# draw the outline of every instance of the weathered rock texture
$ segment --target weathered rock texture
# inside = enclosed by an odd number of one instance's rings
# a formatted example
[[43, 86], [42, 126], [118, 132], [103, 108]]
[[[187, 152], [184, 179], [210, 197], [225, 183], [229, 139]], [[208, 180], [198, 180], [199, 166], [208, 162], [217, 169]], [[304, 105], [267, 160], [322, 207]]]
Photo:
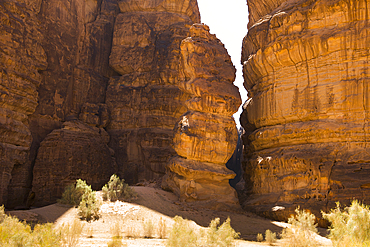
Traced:
[[55, 202], [63, 192], [66, 186], [74, 182], [78, 179], [83, 178], [95, 190], [100, 190], [110, 177], [116, 170], [116, 164], [113, 151], [108, 147], [109, 137], [108, 133], [102, 128], [93, 127], [79, 121], [70, 121], [63, 123], [62, 129], [57, 129], [51, 132], [41, 143], [33, 172], [34, 176], [33, 187], [35, 194], [35, 206], [39, 206]]
[[244, 141], [249, 160], [246, 164], [246, 179], [250, 195], [244, 206], [261, 213], [275, 217], [287, 217], [289, 210], [273, 211], [273, 206], [282, 206], [291, 209], [299, 205], [317, 212], [334, 206], [335, 201], [347, 202], [355, 197], [369, 204], [370, 180], [369, 109], [370, 111], [369, 65], [370, 25], [369, 27], [370, 2], [362, 0], [332, 0], [261, 1], [247, 0], [250, 7], [250, 29], [243, 42], [244, 84], [252, 98], [242, 116], [242, 123], [248, 134]]
[[31, 147], [32, 137], [28, 121], [30, 115], [34, 113], [38, 103], [38, 94], [37, 89], [42, 79], [38, 71], [46, 69], [46, 56], [44, 50], [41, 45], [42, 35], [38, 27], [38, 21], [36, 15], [39, 13], [41, 1], [10, 1], [6, 0], [0, 2], [0, 119], [0, 204], [14, 205], [23, 203], [24, 196], [16, 196], [27, 194], [31, 185], [29, 177], [32, 173], [32, 169], [31, 164], [28, 160], [28, 155]]
[[[201, 167], [196, 172], [199, 178], [207, 177], [206, 190], [227, 195], [225, 202], [236, 203], [233, 190], [223, 186], [234, 175], [225, 168], [224, 164], [233, 152], [237, 135], [231, 115], [237, 108], [239, 97], [237, 91], [232, 85], [235, 71], [222, 44], [200, 26], [192, 29], [194, 38], [201, 44], [192, 44], [187, 38], [181, 51], [182, 40], [189, 37], [191, 24], [200, 22], [200, 16], [196, 0], [14, 0], [5, 0], [0, 3], [0, 169], [0, 203], [8, 207], [29, 206], [32, 201], [38, 206], [55, 202], [61, 195], [65, 186], [80, 178], [87, 181], [94, 189], [98, 189], [109, 180], [110, 175], [116, 173], [130, 183], [160, 178], [165, 175], [167, 162], [176, 152], [172, 146], [174, 138], [174, 126], [189, 107], [191, 111], [186, 115], [192, 127], [188, 129], [196, 136], [176, 133], [177, 153], [192, 160], [188, 166], [210, 167], [217, 183], [212, 185], [209, 175], [198, 175], [206, 171]], [[181, 63], [184, 55], [189, 56], [189, 62]], [[197, 144], [189, 148], [190, 143]]]
[[180, 42], [189, 35], [189, 27], [194, 22], [199, 22], [200, 18], [197, 4], [195, 0], [179, 1], [163, 1], [119, 1], [120, 12], [115, 21], [112, 49], [109, 62], [112, 68], [121, 75], [110, 79], [107, 91], [107, 102], [111, 115], [111, 121], [107, 129], [111, 137], [110, 146], [115, 150], [119, 169], [118, 173], [130, 183], [158, 178], [164, 175], [167, 160], [176, 153], [171, 146], [173, 135], [173, 127], [181, 115], [187, 111], [184, 103], [188, 98], [187, 94], [179, 89], [177, 85], [182, 75], [180, 65]]
[[235, 78], [235, 69], [226, 50], [222, 44], [215, 36], [210, 34], [208, 26], [200, 24], [194, 24], [190, 29], [190, 37], [183, 40], [181, 44], [181, 59], [185, 76], [179, 84], [182, 90], [192, 96], [186, 103], [189, 111], [183, 115], [175, 128], [174, 148], [178, 156], [171, 159], [167, 167], [167, 172], [161, 187], [174, 191], [183, 201], [213, 208], [238, 207], [238, 201], [235, 190], [229, 184], [229, 180], [235, 177], [234, 173], [226, 168], [226, 163], [233, 153], [236, 146], [238, 135], [232, 115], [237, 110], [240, 103], [240, 97], [237, 89], [232, 83]]
[[106, 134], [102, 139], [95, 131], [91, 131], [82, 123], [72, 127], [68, 121], [76, 122], [78, 119], [91, 127], [100, 128], [100, 133], [105, 132], [101, 129], [109, 124], [109, 115], [108, 108], [105, 104], [107, 84], [110, 76], [116, 74], [109, 66], [109, 58], [112, 42], [114, 21], [118, 11], [118, 4], [116, 0], [76, 0], [62, 1], [52, 0], [43, 2], [38, 16], [40, 28], [44, 36], [42, 43], [47, 56], [47, 69], [41, 72], [42, 81], [38, 89], [39, 94], [37, 107], [35, 112], [30, 118], [30, 123], [33, 140], [30, 157], [34, 165], [33, 178], [31, 175], [32, 190], [35, 194], [36, 205], [42, 205], [55, 202], [56, 198], [60, 197], [63, 191], [63, 187], [79, 178], [86, 180], [97, 189], [109, 180], [110, 175], [117, 171], [115, 161], [111, 159], [112, 150], [108, 149], [109, 136]]

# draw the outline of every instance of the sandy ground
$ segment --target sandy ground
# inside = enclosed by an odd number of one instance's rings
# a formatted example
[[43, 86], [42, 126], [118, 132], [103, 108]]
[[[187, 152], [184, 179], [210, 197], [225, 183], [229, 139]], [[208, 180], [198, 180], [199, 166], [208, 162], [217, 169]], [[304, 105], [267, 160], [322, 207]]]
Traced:
[[[265, 243], [254, 242], [258, 233], [264, 233], [268, 229], [274, 232], [280, 233], [288, 224], [280, 222], [276, 222], [260, 217], [248, 212], [227, 212], [193, 208], [183, 203], [179, 202], [177, 196], [169, 192], [164, 191], [158, 188], [139, 186], [134, 187], [134, 190], [138, 193], [138, 197], [133, 203], [122, 202], [118, 201], [114, 202], [104, 202], [101, 208], [101, 216], [99, 220], [93, 221], [88, 223], [84, 221], [84, 229], [79, 241], [78, 246], [106, 246], [111, 239], [112, 235], [112, 228], [117, 222], [121, 227], [121, 234], [124, 236], [130, 235], [134, 237], [124, 237], [122, 241], [130, 247], [147, 246], [166, 246], [166, 240], [158, 239], [158, 234], [154, 229], [154, 238], [150, 239], [143, 238], [144, 225], [150, 221], [156, 226], [160, 220], [165, 221], [168, 229], [173, 225], [173, 217], [177, 215], [193, 221], [201, 227], [207, 227], [212, 219], [216, 218], [220, 218], [222, 223], [229, 216], [231, 220], [231, 225], [240, 235], [241, 240], [235, 241], [235, 246], [246, 246], [250, 247], [259, 246], [269, 246]], [[42, 223], [49, 222], [54, 222], [56, 227], [73, 222], [78, 217], [76, 208], [72, 208], [61, 204], [54, 204], [45, 207], [19, 211], [11, 211], [10, 214], [14, 215], [23, 220]], [[323, 246], [331, 246], [331, 242], [327, 239], [319, 236], [318, 237]], [[275, 246], [280, 246], [279, 241]], [[100, 191], [97, 195], [101, 196]]]

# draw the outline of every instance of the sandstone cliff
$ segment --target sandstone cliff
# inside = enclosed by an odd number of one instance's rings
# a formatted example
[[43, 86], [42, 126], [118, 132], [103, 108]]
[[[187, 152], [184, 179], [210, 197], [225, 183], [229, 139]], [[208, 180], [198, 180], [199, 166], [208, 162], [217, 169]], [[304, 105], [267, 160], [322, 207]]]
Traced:
[[[192, 24], [201, 22], [196, 0], [179, 1], [175, 0], [35, 0], [5, 0], [0, 3], [0, 62], [1, 72], [0, 91], [0, 203], [8, 207], [27, 206], [34, 201], [36, 206], [52, 203], [61, 195], [64, 187], [79, 178], [86, 180], [94, 189], [98, 189], [109, 180], [111, 174], [116, 173], [130, 183], [160, 178], [165, 174], [168, 160], [177, 154], [172, 142], [180, 143], [173, 129], [182, 115], [190, 108], [189, 119], [196, 122], [192, 131], [198, 132], [195, 162], [218, 163], [215, 167], [216, 180], [228, 186], [226, 193], [233, 193], [226, 182], [234, 175], [223, 166], [234, 149], [234, 142], [237, 136], [230, 116], [238, 108], [239, 96], [232, 84], [235, 71], [226, 52], [221, 43], [207, 32], [201, 32], [193, 37], [202, 43], [191, 56], [190, 65], [182, 64], [182, 41], [191, 35], [189, 30]], [[190, 158], [189, 154], [182, 154], [188, 147], [184, 143], [177, 146], [177, 152]], [[203, 50], [212, 60], [212, 65], [207, 69], [207, 61], [202, 58]], [[205, 134], [201, 133], [207, 125], [212, 126]], [[205, 143], [213, 143], [202, 150]], [[190, 85], [197, 92], [187, 89]], [[234, 195], [229, 200], [236, 202]], [[202, 94], [194, 97], [194, 93]], [[205, 138], [212, 142], [204, 142]]]
[[0, 2], [0, 16], [1, 20], [0, 25], [0, 204], [6, 204], [13, 205], [22, 203], [24, 198], [16, 195], [26, 195], [32, 183], [29, 178], [32, 173], [32, 166], [28, 159], [28, 155], [31, 147], [32, 137], [28, 120], [29, 116], [34, 113], [38, 104], [38, 93], [37, 89], [43, 80], [39, 72], [46, 69], [47, 63], [46, 55], [41, 43], [43, 36], [39, 28], [37, 16], [40, 10], [41, 1], [10, 1], [6, 0]]
[[176, 153], [171, 146], [174, 126], [179, 118], [186, 110], [184, 102], [188, 99], [188, 95], [180, 90], [177, 84], [181, 76], [180, 63], [180, 42], [189, 35], [189, 27], [194, 22], [199, 22], [200, 18], [197, 4], [194, 0], [180, 1], [161, 1], [119, 1], [120, 12], [115, 21], [112, 49], [109, 61], [110, 65], [120, 76], [111, 77], [108, 84], [106, 102], [111, 113], [111, 121], [107, 129], [111, 137], [110, 146], [115, 150], [119, 169], [118, 174], [123, 176], [130, 183], [158, 178], [164, 175], [167, 160]]
[[162, 187], [173, 191], [184, 201], [207, 207], [217, 208], [232, 207], [237, 208], [239, 205], [235, 190], [229, 184], [229, 180], [235, 177], [234, 173], [226, 168], [226, 163], [235, 150], [238, 136], [232, 114], [237, 111], [240, 101], [240, 97], [237, 89], [232, 83], [235, 78], [235, 69], [226, 50], [221, 43], [215, 36], [210, 34], [208, 26], [200, 24], [194, 24], [190, 29], [190, 37], [183, 40], [181, 44], [181, 59], [185, 77], [179, 84], [182, 90], [192, 96], [186, 103], [188, 110], [180, 119], [175, 129], [174, 148], [178, 156], [173, 157], [169, 162]]
[[[248, 161], [245, 165], [245, 178], [250, 196], [244, 205], [247, 208], [276, 218], [289, 216], [289, 210], [299, 205], [317, 212], [333, 207], [335, 201], [347, 202], [354, 197], [369, 204], [370, 180], [369, 112], [370, 108], [369, 69], [369, 15], [370, 3], [363, 0], [350, 1], [338, 0], [331, 1], [325, 0], [265, 1], [247, 0], [250, 11], [250, 28], [243, 42], [242, 62], [244, 66], [245, 86], [251, 98], [242, 116], [242, 122], [247, 134], [244, 139]], [[287, 210], [273, 211], [274, 206], [284, 206]]]

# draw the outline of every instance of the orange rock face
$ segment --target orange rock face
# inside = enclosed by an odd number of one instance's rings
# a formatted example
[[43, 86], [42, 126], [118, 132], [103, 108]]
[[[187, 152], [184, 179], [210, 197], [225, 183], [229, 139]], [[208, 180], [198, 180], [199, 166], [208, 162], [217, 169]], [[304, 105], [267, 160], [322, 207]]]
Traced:
[[199, 13], [196, 1], [118, 1], [121, 12], [116, 19], [114, 30], [112, 49], [109, 62], [112, 68], [121, 75], [110, 79], [107, 91], [107, 102], [111, 115], [111, 121], [107, 128], [111, 138], [110, 146], [115, 150], [120, 174], [130, 183], [158, 178], [164, 175], [167, 160], [176, 153], [171, 146], [174, 126], [178, 119], [186, 110], [185, 101], [189, 98], [188, 94], [180, 90], [177, 84], [182, 75], [180, 64], [180, 42], [189, 35], [189, 28], [192, 23], [200, 20]]
[[181, 45], [182, 65], [184, 69], [185, 78], [180, 83], [181, 89], [192, 96], [186, 103], [188, 110], [180, 119], [175, 128], [174, 148], [178, 156], [171, 159], [167, 168], [167, 172], [162, 184], [163, 188], [172, 190], [184, 201], [207, 207], [217, 208], [226, 207], [238, 208], [238, 201], [235, 190], [229, 184], [229, 179], [234, 178], [235, 174], [226, 168], [226, 163], [235, 150], [237, 139], [237, 133], [232, 114], [237, 110], [240, 103], [240, 97], [237, 89], [232, 83], [235, 77], [235, 69], [232, 64], [230, 58], [222, 44], [215, 36], [210, 34], [207, 26], [200, 24], [194, 24], [190, 29], [190, 36], [182, 41]]
[[370, 105], [369, 72], [369, 3], [365, 1], [322, 0], [316, 1], [271, 1], [259, 9], [252, 6], [263, 6], [262, 1], [248, 0], [250, 8], [250, 28], [243, 42], [242, 61], [244, 65], [245, 86], [251, 99], [242, 116], [242, 123], [248, 133], [245, 137], [247, 158], [245, 180], [248, 182], [250, 197], [243, 206], [276, 218], [289, 216], [289, 210], [272, 211], [274, 206], [283, 206], [287, 209], [294, 209], [298, 204], [317, 212], [333, 207], [336, 201], [347, 202], [354, 198], [369, 203], [370, 175], [369, 116]]
[[[4, 0], [0, 4], [0, 98], [0, 204], [14, 205], [22, 203], [25, 197], [29, 193], [30, 181], [26, 179], [32, 174], [32, 169], [31, 164], [28, 160], [28, 155], [31, 147], [32, 137], [28, 120], [30, 115], [34, 113], [38, 103], [38, 93], [37, 89], [41, 82], [41, 77], [39, 71], [46, 69], [46, 57], [45, 52], [41, 45], [42, 34], [38, 28], [38, 21], [36, 17], [40, 10], [41, 1], [20, 1], [16, 2]], [[24, 196], [16, 196], [19, 194]]]

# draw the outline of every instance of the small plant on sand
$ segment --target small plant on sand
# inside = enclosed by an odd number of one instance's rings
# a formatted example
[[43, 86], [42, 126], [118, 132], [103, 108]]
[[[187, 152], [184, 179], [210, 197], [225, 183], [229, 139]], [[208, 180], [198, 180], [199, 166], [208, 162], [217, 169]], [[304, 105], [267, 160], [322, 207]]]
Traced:
[[104, 185], [102, 189], [103, 195], [103, 199], [106, 200], [114, 201], [118, 200], [129, 201], [137, 197], [137, 194], [128, 184], [124, 183], [124, 179], [121, 180], [117, 175], [113, 174], [110, 178], [109, 182], [105, 185]]
[[174, 219], [175, 222], [169, 234], [169, 236], [167, 240], [167, 246], [170, 247], [193, 247], [197, 246], [197, 241], [198, 237], [196, 232], [194, 228], [190, 225], [190, 221], [186, 220], [185, 220], [180, 216], [175, 216]]
[[186, 220], [179, 216], [176, 216], [174, 219], [175, 223], [172, 228], [169, 235], [167, 242], [167, 246], [174, 247], [184, 247], [200, 246], [215, 247], [223, 247], [232, 246], [234, 239], [239, 237], [239, 233], [236, 233], [234, 229], [230, 225], [230, 221], [229, 217], [221, 226], [219, 226], [220, 222], [219, 218], [212, 220], [208, 228], [198, 230], [192, 225], [190, 221]]
[[339, 202], [337, 203], [337, 207], [327, 214], [322, 212], [324, 218], [328, 220], [331, 224], [329, 237], [333, 242], [334, 246], [370, 246], [370, 211], [369, 206], [360, 203], [356, 200], [352, 201], [350, 208], [348, 207], [341, 211]]
[[79, 178], [76, 182], [67, 186], [66, 187], [62, 195], [62, 198], [58, 200], [58, 202], [63, 204], [74, 205], [76, 206], [80, 204], [83, 194], [89, 191], [89, 186], [85, 183], [87, 182], [80, 179]]
[[154, 230], [154, 226], [153, 222], [149, 219], [150, 220], [146, 220], [143, 222], [144, 236], [146, 238], [153, 238]]
[[206, 236], [204, 245], [207, 246], [217, 246], [222, 247], [231, 246], [234, 240], [235, 239], [239, 237], [239, 233], [236, 233], [234, 229], [231, 227], [230, 222], [230, 218], [226, 218], [228, 219], [220, 226], [219, 227], [220, 222], [220, 218], [215, 218], [217, 219], [212, 220], [209, 226], [206, 230]]
[[101, 203], [96, 197], [96, 192], [92, 190], [90, 185], [87, 185], [86, 181], [78, 179], [75, 184], [72, 184], [66, 187], [61, 199], [57, 201], [60, 203], [72, 205], [78, 205], [78, 213], [81, 218], [89, 221], [93, 219], [99, 219], [99, 212]]
[[258, 233], [256, 238], [257, 242], [262, 242], [264, 238], [263, 237], [262, 233]]
[[276, 238], [276, 233], [275, 233], [268, 229], [268, 230], [265, 231], [265, 241], [270, 245], [274, 245], [272, 244], [276, 243], [277, 239]]
[[319, 246], [315, 239], [315, 235], [317, 232], [317, 224], [315, 224], [315, 216], [311, 213], [307, 211], [301, 210], [300, 211], [299, 206], [295, 211], [297, 216], [292, 216], [288, 219], [288, 223], [291, 224], [291, 227], [284, 229], [282, 233], [282, 237], [284, 241], [284, 246], [291, 247], [310, 247]]
[[166, 222], [161, 218], [163, 217], [161, 217], [159, 222], [158, 224], [157, 233], [159, 238], [162, 239], [166, 238], [167, 230]]
[[89, 191], [85, 192], [82, 197], [81, 201], [78, 207], [78, 213], [81, 218], [87, 221], [96, 220], [100, 218], [99, 212], [101, 204], [101, 202], [96, 198], [96, 194], [95, 191], [92, 191], [90, 185], [89, 187]]
[[63, 224], [60, 228], [61, 241], [64, 247], [73, 247], [77, 246], [78, 242], [84, 227], [84, 225], [80, 220], [76, 219], [71, 223], [65, 224]]

